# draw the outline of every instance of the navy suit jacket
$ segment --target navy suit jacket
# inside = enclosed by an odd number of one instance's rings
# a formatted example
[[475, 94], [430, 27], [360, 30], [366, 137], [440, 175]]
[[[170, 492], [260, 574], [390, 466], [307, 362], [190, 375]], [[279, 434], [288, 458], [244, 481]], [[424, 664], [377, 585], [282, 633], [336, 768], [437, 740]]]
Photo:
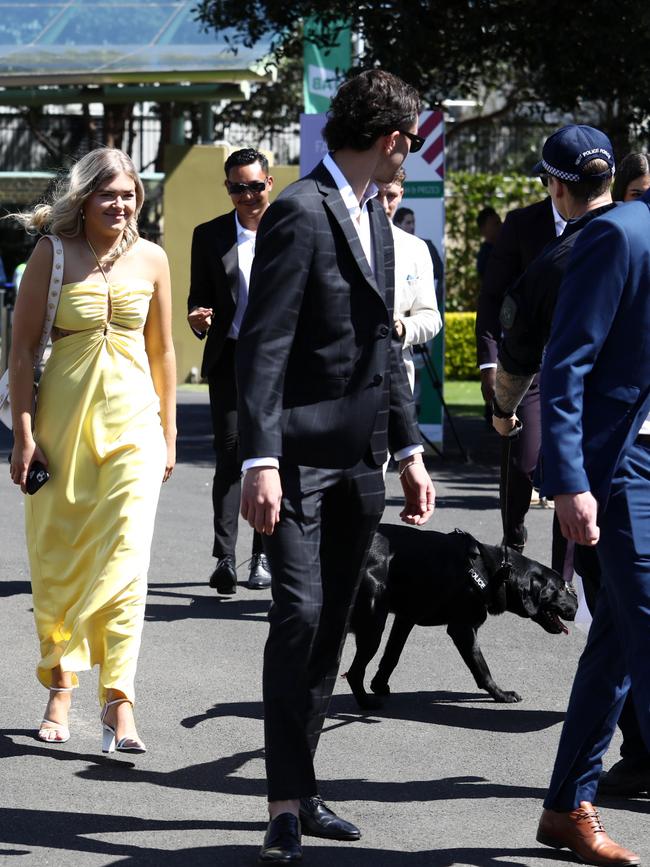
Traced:
[[372, 199], [368, 202], [375, 266], [372, 272], [346, 206], [331, 175], [320, 163], [311, 174], [287, 188], [269, 208], [259, 224], [247, 307], [238, 340], [236, 358], [241, 459], [282, 456], [299, 465], [328, 468], [353, 467], [366, 455], [378, 466], [384, 462], [388, 443], [392, 452], [421, 441], [399, 341], [393, 331], [394, 257], [391, 229], [383, 210]]
[[236, 310], [239, 281], [239, 272], [235, 210], [195, 227], [193, 234], [191, 256], [191, 282], [188, 300], [188, 312], [199, 306], [213, 309], [212, 323], [208, 331], [201, 371], [202, 377], [208, 377], [218, 361]]
[[540, 475], [543, 495], [592, 491], [602, 509], [606, 504], [613, 474], [625, 449], [634, 440], [650, 408], [650, 194], [641, 201], [625, 204], [597, 218], [584, 228], [575, 245], [558, 296], [551, 333], [542, 368], [542, 443]]

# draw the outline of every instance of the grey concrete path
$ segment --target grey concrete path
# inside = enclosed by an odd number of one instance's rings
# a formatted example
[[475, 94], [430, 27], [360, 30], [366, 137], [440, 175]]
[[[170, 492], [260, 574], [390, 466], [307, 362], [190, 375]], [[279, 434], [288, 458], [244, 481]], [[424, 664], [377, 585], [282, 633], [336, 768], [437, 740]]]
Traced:
[[[25, 867], [45, 865], [174, 865], [234, 867], [254, 864], [265, 825], [260, 678], [269, 594], [241, 588], [232, 600], [219, 600], [206, 583], [211, 570], [211, 457], [206, 396], [182, 391], [180, 463], [162, 494], [151, 561], [149, 598], [138, 679], [137, 719], [150, 751], [142, 758], [101, 756], [95, 673], [82, 674], [71, 719], [72, 740], [59, 747], [45, 746], [33, 737], [47, 697], [33, 675], [37, 656], [22, 524], [22, 498], [0, 471], [0, 637], [3, 661], [0, 712], [0, 863]], [[452, 865], [536, 867], [571, 858], [538, 846], [533, 838], [572, 678], [585, 637], [573, 627], [569, 636], [549, 636], [534, 624], [506, 615], [490, 620], [481, 631], [481, 644], [497, 682], [524, 695], [520, 705], [497, 705], [476, 687], [443, 629], [416, 629], [392, 681], [395, 694], [382, 713], [359, 714], [344, 681], [339, 682], [317, 758], [323, 796], [343, 815], [362, 826], [363, 840], [353, 845], [305, 839], [305, 863], [313, 867], [446, 867]], [[430, 469], [438, 488], [438, 507], [429, 529], [465, 528], [484, 541], [498, 542], [501, 536], [497, 506], [496, 441], [479, 420], [459, 422], [460, 432], [475, 461], [467, 466], [453, 459], [431, 459]], [[607, 801], [603, 814], [612, 835], [647, 858], [650, 853], [648, 800]], [[535, 509], [529, 517], [529, 554], [548, 563], [552, 511]], [[398, 521], [399, 485], [395, 473], [388, 475], [387, 521]], [[250, 549], [250, 531], [242, 526], [238, 556], [244, 562]], [[5, 466], [8, 440], [0, 435], [0, 458]], [[352, 642], [347, 643], [343, 671], [351, 658]]]

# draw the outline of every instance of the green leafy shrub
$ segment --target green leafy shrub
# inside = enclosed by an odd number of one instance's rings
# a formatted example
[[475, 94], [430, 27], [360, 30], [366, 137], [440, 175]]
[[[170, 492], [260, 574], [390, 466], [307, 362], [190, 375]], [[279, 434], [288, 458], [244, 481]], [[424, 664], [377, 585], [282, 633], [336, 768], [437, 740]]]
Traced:
[[446, 311], [475, 311], [479, 288], [479, 281], [476, 269], [476, 256], [481, 241], [475, 219], [482, 207], [492, 205], [503, 219], [508, 211], [540, 200], [546, 195], [537, 178], [520, 175], [509, 176], [492, 174], [461, 172], [448, 172], [445, 183], [445, 203], [446, 219], [445, 242], [446, 266]]
[[473, 312], [447, 312], [445, 316], [445, 378], [449, 380], [475, 380], [479, 378], [479, 372], [476, 360], [475, 325], [477, 315]]

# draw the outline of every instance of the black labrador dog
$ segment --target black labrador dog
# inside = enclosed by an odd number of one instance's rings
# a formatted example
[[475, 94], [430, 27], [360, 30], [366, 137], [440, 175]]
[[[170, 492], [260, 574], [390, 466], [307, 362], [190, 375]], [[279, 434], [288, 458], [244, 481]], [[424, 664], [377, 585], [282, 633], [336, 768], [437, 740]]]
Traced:
[[[506, 611], [531, 619], [552, 635], [568, 631], [560, 619], [574, 620], [578, 604], [575, 592], [555, 571], [508, 548], [509, 569], [503, 567], [503, 548], [484, 544], [460, 530], [447, 534], [403, 526], [382, 524], [376, 534], [351, 618], [351, 628], [356, 638], [356, 654], [349, 670], [345, 676], [360, 707], [368, 710], [382, 706], [380, 697], [390, 694], [389, 679], [399, 660], [402, 650], [413, 627], [447, 625], [447, 631], [479, 687], [485, 690], [498, 702], [517, 702], [522, 699], [516, 692], [503, 690], [494, 682], [477, 640], [477, 631], [489, 614], [500, 614]], [[378, 650], [389, 612], [395, 612], [394, 623], [377, 673], [369, 684], [374, 696], [365, 692], [364, 681], [367, 666]]]

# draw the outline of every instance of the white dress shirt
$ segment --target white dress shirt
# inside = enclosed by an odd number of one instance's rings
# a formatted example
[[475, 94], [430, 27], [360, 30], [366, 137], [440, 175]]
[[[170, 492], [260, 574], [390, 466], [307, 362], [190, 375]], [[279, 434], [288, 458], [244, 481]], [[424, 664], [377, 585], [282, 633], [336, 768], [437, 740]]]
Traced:
[[415, 380], [415, 367], [410, 346], [425, 343], [437, 335], [443, 326], [437, 303], [432, 259], [426, 243], [419, 238], [391, 224], [395, 251], [395, 292], [394, 311], [395, 319], [400, 319], [404, 325], [403, 348], [403, 355], [410, 386], [413, 392]]
[[241, 224], [235, 211], [238, 265], [239, 269], [237, 303], [235, 313], [227, 337], [237, 340], [247, 304], [251, 270], [254, 256], [256, 232], [245, 228]]
[[[370, 184], [362, 197], [361, 201], [358, 200], [349, 182], [329, 152], [324, 158], [322, 163], [332, 177], [346, 206], [353, 224], [358, 234], [364, 253], [373, 273], [375, 268], [370, 221], [367, 205], [368, 200], [377, 195], [378, 189], [374, 183]], [[266, 467], [279, 468], [279, 460], [275, 457], [258, 457], [244, 460], [242, 466], [244, 472], [255, 467]], [[393, 456], [396, 461], [402, 460], [414, 454], [424, 452], [423, 446], [414, 444], [399, 450]]]

